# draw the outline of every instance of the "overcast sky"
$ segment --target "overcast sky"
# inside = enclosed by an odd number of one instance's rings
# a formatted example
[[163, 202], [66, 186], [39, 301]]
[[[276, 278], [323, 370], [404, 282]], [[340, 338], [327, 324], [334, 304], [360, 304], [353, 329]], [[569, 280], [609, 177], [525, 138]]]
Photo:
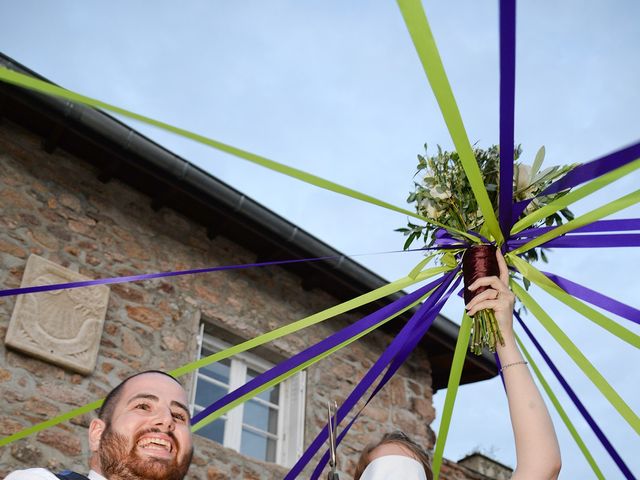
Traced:
[[[0, 51], [64, 87], [213, 138], [324, 177], [404, 207], [418, 154], [424, 143], [451, 148], [451, 142], [395, 1], [182, 1], [139, 1], [1, 0]], [[544, 1], [519, 3], [518, 18], [516, 109], [516, 141], [523, 145], [525, 162], [530, 163], [541, 144], [547, 147], [547, 164], [586, 162], [640, 139], [640, 66], [637, 49], [640, 44], [640, 3], [632, 1]], [[130, 124], [346, 254], [389, 251], [400, 248], [404, 239], [392, 230], [405, 224], [404, 216], [326, 192], [196, 144], [126, 120]], [[424, 3], [471, 141], [484, 147], [498, 142], [498, 22], [497, 1], [454, 0]], [[511, 466], [516, 462], [501, 383], [496, 379], [460, 388], [445, 455], [455, 460], [478, 448]], [[540, 302], [637, 413], [640, 409], [636, 350], [534, 289]], [[551, 251], [548, 269], [638, 307], [636, 271], [640, 261], [638, 249], [562, 250]], [[528, 323], [636, 475], [640, 475], [637, 435], [531, 317]], [[549, 373], [549, 380], [608, 479], [622, 477], [619, 472]], [[557, 416], [553, 415], [563, 451], [563, 479], [594, 478], [589, 467]], [[361, 262], [390, 280], [402, 276], [420, 259], [419, 254], [395, 254], [357, 258]], [[636, 189], [640, 178], [637, 172], [573, 207], [580, 214]], [[458, 322], [463, 302], [452, 298], [443, 313]], [[640, 208], [634, 207], [615, 215], [619, 218], [640, 217]], [[435, 396], [436, 407], [442, 409], [444, 390]], [[638, 334], [640, 329], [623, 319], [616, 319]]]

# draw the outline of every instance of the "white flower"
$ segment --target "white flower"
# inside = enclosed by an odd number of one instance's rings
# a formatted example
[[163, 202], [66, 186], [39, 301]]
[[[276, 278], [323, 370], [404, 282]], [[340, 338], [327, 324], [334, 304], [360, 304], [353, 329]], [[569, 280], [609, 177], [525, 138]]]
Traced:
[[515, 190], [519, 191], [523, 190], [530, 185], [531, 166], [523, 164], [517, 164], [516, 177], [516, 181]]
[[439, 218], [442, 212], [438, 210], [435, 204], [429, 199], [425, 197], [421, 203], [422, 209], [426, 212], [426, 216], [429, 218], [435, 219]]
[[429, 190], [429, 194], [432, 198], [436, 198], [442, 200], [443, 200], [447, 199], [451, 197], [451, 192], [447, 190], [442, 189], [440, 186], [435, 186], [437, 187], [434, 187]]

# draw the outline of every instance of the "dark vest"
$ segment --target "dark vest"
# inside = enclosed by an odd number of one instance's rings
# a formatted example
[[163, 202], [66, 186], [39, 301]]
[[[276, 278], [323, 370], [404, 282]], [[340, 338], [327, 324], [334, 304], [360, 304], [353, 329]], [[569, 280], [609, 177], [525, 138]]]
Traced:
[[90, 480], [85, 476], [72, 471], [66, 470], [63, 471], [55, 474], [59, 479], [64, 480]]

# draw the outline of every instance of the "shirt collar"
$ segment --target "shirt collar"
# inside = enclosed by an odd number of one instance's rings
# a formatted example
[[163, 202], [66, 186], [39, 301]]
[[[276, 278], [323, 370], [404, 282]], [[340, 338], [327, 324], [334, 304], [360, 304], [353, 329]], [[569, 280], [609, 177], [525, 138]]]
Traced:
[[108, 480], [100, 474], [94, 471], [95, 470], [90, 470], [89, 474], [88, 475], [89, 480]]

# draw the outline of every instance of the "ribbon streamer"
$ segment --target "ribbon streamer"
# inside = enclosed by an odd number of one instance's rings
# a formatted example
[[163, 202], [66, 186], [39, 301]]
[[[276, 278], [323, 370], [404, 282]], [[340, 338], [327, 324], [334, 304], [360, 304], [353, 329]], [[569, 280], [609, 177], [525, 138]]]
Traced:
[[587, 184], [575, 190], [572, 190], [565, 195], [554, 200], [548, 204], [534, 211], [516, 223], [511, 230], [512, 236], [533, 224], [546, 218], [554, 213], [591, 194], [605, 187], [615, 181], [634, 171], [640, 167], [640, 159], [637, 159], [604, 175], [593, 180]]
[[[604, 248], [635, 247], [640, 246], [640, 234], [608, 234], [604, 235], [564, 235], [548, 241], [539, 245], [540, 247], [549, 248]], [[507, 241], [508, 248], [513, 249], [519, 248], [531, 240], [527, 237], [526, 239], [510, 240]]]
[[[329, 319], [346, 312], [357, 308], [396, 292], [415, 283], [422, 281], [448, 270], [448, 267], [436, 267], [425, 271], [413, 278], [405, 277], [377, 289], [335, 306], [269, 332], [220, 352], [182, 366], [170, 372], [173, 376], [179, 377], [195, 370], [238, 354]], [[102, 398], [66, 413], [24, 429], [6, 437], [0, 439], [0, 447], [71, 419], [99, 408], [102, 404]]]
[[610, 312], [639, 324], [640, 324], [640, 310], [625, 304], [605, 295], [583, 286], [558, 275], [547, 272], [540, 272], [559, 287], [571, 295], [575, 297], [588, 302]]
[[388, 209], [445, 228], [451, 229], [410, 211], [393, 205], [389, 203], [296, 168], [285, 165], [267, 158], [223, 143], [218, 141], [127, 110], [62, 88], [44, 81], [4, 68], [0, 68], [0, 80], [25, 88], [89, 106], [106, 110], [156, 127], [214, 148], [218, 150], [296, 179], [315, 186], [368, 203]]
[[420, 0], [397, 0], [400, 10], [440, 109], [474, 194], [489, 230], [496, 240], [501, 244], [504, 239], [490, 201], [458, 108], [425, 13]]
[[[570, 234], [584, 233], [603, 232], [629, 231], [634, 230], [640, 230], [640, 219], [614, 219], [610, 220], [599, 220], [573, 230]], [[550, 231], [557, 227], [551, 226], [549, 227], [542, 227], [526, 229], [511, 236], [512, 239], [518, 238], [529, 237], [534, 238], [542, 234]]]
[[549, 398], [553, 404], [568, 430], [594, 472], [599, 480], [606, 480], [594, 459], [569, 417], [540, 371], [533, 359], [517, 335], [516, 339], [521, 349], [524, 356], [529, 363], [537, 378]]
[[[551, 184], [547, 189], [537, 196], [538, 197], [555, 193], [574, 187], [582, 183], [593, 180], [601, 176], [625, 165], [634, 160], [640, 158], [640, 143], [637, 143], [584, 164], [578, 166], [561, 178]], [[530, 199], [514, 204], [513, 217], [515, 223], [522, 213], [533, 199]]]
[[[518, 322], [538, 351], [556, 378], [581, 414], [603, 446], [622, 472], [626, 479], [635, 479], [635, 478], [625, 463], [592, 416], [565, 379], [536, 338], [517, 312], [514, 311], [514, 315]], [[595, 471], [591, 456], [585, 454], [585, 457]], [[520, 339], [516, 337], [524, 352], [525, 350]], [[539, 374], [539, 368], [535, 367], [536, 374]], [[535, 364], [530, 360], [532, 366]], [[525, 354], [530, 358], [529, 353]]]
[[[337, 444], [339, 445], [366, 407], [395, 374], [415, 349], [428, 330], [450, 296], [460, 282], [459, 277], [439, 301], [426, 313], [421, 322], [416, 328], [415, 334], [406, 341], [399, 354], [394, 357], [383, 377], [378, 383], [366, 401], [343, 430], [337, 439]], [[312, 480], [318, 478], [328, 461], [329, 457], [329, 451], [327, 450], [316, 467], [312, 476]]]
[[160, 278], [209, 273], [221, 271], [292, 264], [298, 263], [324, 261], [329, 260], [340, 260], [344, 258], [351, 258], [362, 255], [372, 255], [394, 253], [402, 253], [410, 251], [439, 250], [449, 249], [449, 246], [436, 246], [417, 249], [392, 251], [369, 254], [345, 255], [271, 261], [257, 263], [241, 264], [234, 265], [185, 270], [134, 275], [129, 276], [111, 277], [92, 280], [22, 287], [12, 289], [0, 290], [0, 297], [21, 295], [25, 294], [93, 286], [141, 281]]
[[444, 449], [449, 430], [450, 425], [465, 358], [470, 339], [472, 319], [464, 312], [455, 348], [454, 355], [447, 387], [447, 391], [443, 408], [440, 426], [436, 442], [432, 466], [434, 480], [438, 480], [443, 458]]
[[593, 365], [589, 361], [580, 350], [530, 295], [517, 283], [512, 280], [510, 283], [514, 292], [527, 308], [538, 320], [556, 341], [616, 410], [635, 431], [640, 435], [640, 419]]
[[438, 279], [405, 296], [352, 324], [257, 376], [250, 381], [211, 404], [193, 417], [192, 421], [195, 429], [200, 428], [214, 420], [236, 405], [250, 398], [249, 394], [269, 382], [294, 369], [304, 363], [339, 345], [343, 344], [352, 338], [379, 325], [392, 315], [397, 315], [398, 311], [406, 309], [443, 281]]
[[625, 342], [637, 348], [640, 348], [640, 336], [636, 334], [575, 298], [570, 295], [552, 281], [541, 272], [531, 265], [516, 257], [511, 258], [515, 267], [529, 280], [563, 303], [582, 315], [594, 323]]
[[[407, 323], [357, 385], [346, 400], [337, 410], [337, 423], [340, 423], [387, 366], [392, 359], [397, 355], [409, 336], [413, 334], [416, 326], [442, 295], [457, 273], [457, 269], [446, 275], [444, 281], [440, 285]], [[301, 457], [287, 474], [284, 480], [292, 480], [296, 478], [318, 450], [327, 441], [328, 430], [325, 426], [318, 434]]]
[[[519, 254], [543, 244], [550, 240], [575, 229], [586, 225], [618, 211], [640, 202], [640, 189], [593, 210], [566, 223], [557, 227], [551, 231], [545, 233], [513, 251], [514, 254]], [[634, 163], [640, 168], [640, 160]], [[558, 200], [562, 200], [571, 194], [567, 195]]]
[[513, 186], [514, 168], [514, 117], [516, 62], [516, 0], [500, 0], [500, 16], [499, 20], [500, 28], [500, 118], [499, 122], [500, 168], [499, 218], [500, 226], [503, 236], [507, 237], [512, 225]]

